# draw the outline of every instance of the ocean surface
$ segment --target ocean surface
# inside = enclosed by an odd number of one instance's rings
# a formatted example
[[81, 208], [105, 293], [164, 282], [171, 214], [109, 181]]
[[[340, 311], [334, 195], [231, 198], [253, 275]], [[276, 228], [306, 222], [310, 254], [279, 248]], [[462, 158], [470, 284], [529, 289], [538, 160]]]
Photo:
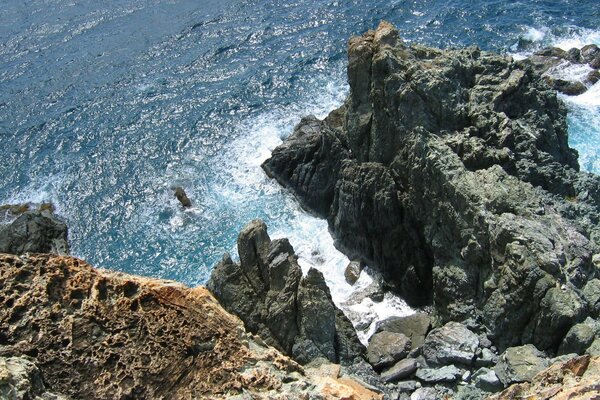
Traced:
[[[528, 1], [408, 1], [356, 0], [350, 1], [114, 0], [100, 1], [37, 0], [24, 1], [0, 0], [0, 204], [51, 201], [68, 224], [72, 253], [98, 267], [176, 280], [192, 285], [205, 283], [212, 267], [226, 251], [234, 255], [237, 233], [251, 218], [265, 219], [272, 237], [289, 237], [305, 268], [315, 266], [323, 271], [338, 302], [352, 291], [342, 278], [348, 260], [334, 248], [325, 222], [303, 212], [293, 198], [265, 176], [259, 166], [305, 114], [323, 117], [342, 102], [348, 91], [346, 76], [346, 41], [387, 19], [396, 25], [405, 41], [443, 47], [473, 45], [521, 57], [545, 46], [580, 47], [588, 43], [600, 44], [600, 8], [598, 0]], [[599, 83], [582, 96], [563, 99], [569, 108], [570, 144], [579, 150], [582, 169], [600, 173], [600, 88]], [[195, 207], [183, 211], [173, 196], [172, 186], [183, 185]], [[390, 299], [397, 311], [380, 306], [379, 314], [405, 312], [399, 299]]]

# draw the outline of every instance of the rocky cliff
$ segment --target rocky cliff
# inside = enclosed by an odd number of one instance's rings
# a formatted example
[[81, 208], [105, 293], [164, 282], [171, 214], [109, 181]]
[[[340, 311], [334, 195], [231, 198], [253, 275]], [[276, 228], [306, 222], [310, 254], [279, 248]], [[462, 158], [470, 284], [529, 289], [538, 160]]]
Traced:
[[380, 268], [389, 283], [413, 305], [433, 304], [435, 324], [462, 320], [473, 329], [485, 331], [500, 350], [523, 343], [533, 343], [542, 350], [554, 353], [571, 327], [589, 315], [597, 319], [599, 263], [599, 224], [600, 179], [578, 170], [577, 153], [567, 146], [566, 110], [542, 77], [528, 64], [476, 49], [441, 50], [403, 43], [396, 29], [384, 22], [375, 30], [350, 40], [348, 76], [351, 91], [344, 105], [322, 121], [310, 116], [302, 120], [293, 133], [263, 165], [265, 172], [293, 192], [306, 208], [327, 219], [338, 247], [351, 257]]

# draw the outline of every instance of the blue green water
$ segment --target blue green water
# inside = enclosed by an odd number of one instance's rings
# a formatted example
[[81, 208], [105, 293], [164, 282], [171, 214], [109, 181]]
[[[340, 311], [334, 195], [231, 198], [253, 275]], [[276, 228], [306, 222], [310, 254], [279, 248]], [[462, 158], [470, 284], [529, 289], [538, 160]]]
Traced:
[[[206, 281], [211, 268], [225, 251], [235, 252], [236, 233], [250, 218], [264, 218], [274, 236], [289, 236], [305, 263], [339, 271], [348, 260], [334, 250], [325, 223], [301, 211], [292, 197], [264, 176], [259, 165], [304, 114], [323, 116], [342, 101], [348, 90], [345, 81], [347, 38], [375, 27], [382, 18], [395, 23], [406, 41], [444, 47], [478, 44], [481, 48], [515, 54], [526, 53], [548, 44], [567, 46], [600, 41], [600, 14], [597, 0], [573, 1], [334, 1], [132, 0], [128, 1], [0, 0], [0, 203], [51, 200], [70, 227], [71, 252], [97, 266], [139, 274], [175, 279], [194, 285]], [[600, 110], [598, 89], [580, 100], [569, 99], [571, 139], [582, 155], [582, 167], [600, 173]], [[184, 186], [195, 207], [183, 212], [172, 194], [172, 185]]]

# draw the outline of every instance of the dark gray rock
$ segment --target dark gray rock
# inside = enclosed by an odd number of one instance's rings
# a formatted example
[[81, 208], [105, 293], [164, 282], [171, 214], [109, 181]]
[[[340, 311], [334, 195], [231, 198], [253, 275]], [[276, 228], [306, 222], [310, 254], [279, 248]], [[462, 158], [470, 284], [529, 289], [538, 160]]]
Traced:
[[508, 348], [500, 357], [498, 364], [495, 366], [494, 371], [502, 383], [506, 386], [513, 383], [526, 382], [530, 382], [536, 374], [544, 370], [550, 365], [549, 360], [534, 346], [530, 344], [521, 346]]
[[66, 224], [61, 221], [49, 212], [31, 211], [22, 214], [9, 225], [0, 226], [0, 253], [6, 253], [18, 255], [26, 253], [53, 253], [61, 255], [68, 255], [68, 230]]
[[53, 393], [47, 390], [44, 383], [42, 375], [35, 363], [25, 357], [0, 357], [0, 398], [4, 399], [45, 400], [68, 400], [66, 396]]
[[[586, 306], [578, 297], [586, 283], [600, 274], [592, 262], [592, 255], [600, 253], [600, 177], [578, 171], [577, 153], [568, 147], [566, 110], [533, 65], [476, 49], [442, 50], [402, 44], [393, 28], [384, 23], [376, 30], [350, 40], [348, 74], [350, 94], [344, 106], [323, 122], [312, 118], [301, 121], [293, 135], [262, 165], [268, 174], [293, 191], [304, 206], [326, 217], [338, 247], [353, 259], [360, 259], [381, 271], [388, 286], [400, 293], [412, 305], [433, 304], [433, 318], [439, 325], [455, 320], [479, 324], [499, 350], [523, 343], [535, 343], [542, 350], [555, 351], [570, 327], [580, 321], [579, 305]], [[567, 287], [567, 300], [576, 302], [576, 310], [556, 308], [558, 296], [548, 295], [550, 288]]]
[[586, 349], [593, 343], [595, 336], [595, 331], [589, 326], [582, 322], [571, 327], [564, 338], [558, 350], [557, 354], [562, 355], [575, 353], [579, 355], [585, 354]]
[[373, 335], [370, 339], [366, 354], [367, 359], [374, 369], [379, 370], [393, 364], [407, 355], [411, 347], [411, 343], [409, 338], [402, 334], [390, 332], [380, 332]]
[[488, 348], [483, 348], [480, 353], [475, 360], [474, 365], [477, 367], [488, 367], [496, 364], [498, 360], [498, 356]]
[[588, 63], [592, 62], [597, 56], [600, 56], [600, 49], [597, 45], [593, 44], [589, 44], [581, 48], [580, 54], [583, 61], [583, 62]]
[[600, 279], [593, 279], [587, 282], [583, 290], [583, 296], [586, 301], [587, 302], [590, 314], [594, 317], [600, 317]]
[[403, 317], [390, 317], [378, 323], [376, 329], [377, 332], [386, 331], [391, 332], [402, 333], [411, 339], [412, 347], [414, 349], [420, 347], [423, 343], [427, 334], [431, 328], [431, 319], [429, 315], [424, 313], [416, 313], [411, 315]]
[[487, 392], [495, 392], [499, 391], [503, 389], [503, 385], [502, 383], [494, 371], [488, 368], [483, 367], [478, 370], [473, 374], [472, 381], [475, 386], [480, 389]]
[[452, 398], [454, 400], [480, 400], [486, 398], [488, 394], [481, 390], [471, 385], [460, 385], [456, 388], [456, 392]]
[[381, 373], [381, 379], [386, 382], [391, 382], [407, 378], [414, 373], [417, 369], [417, 363], [415, 359], [407, 358], [399, 361], [391, 367]]
[[432, 330], [427, 336], [422, 348], [422, 353], [428, 364], [432, 366], [445, 365], [451, 363], [458, 363], [469, 366], [473, 363], [477, 349], [479, 345], [479, 337], [461, 324], [456, 322], [449, 322], [443, 327]]
[[184, 208], [188, 208], [192, 206], [191, 200], [188, 197], [186, 193], [182, 187], [176, 187], [175, 186], [174, 191], [175, 196]]
[[463, 372], [454, 365], [448, 365], [443, 367], [435, 369], [431, 368], [419, 368], [416, 373], [416, 377], [420, 380], [427, 383], [454, 382], [461, 377]]
[[268, 235], [266, 225], [259, 219], [248, 224], [240, 233], [238, 239], [238, 252], [240, 256], [240, 264], [234, 263], [228, 255], [214, 268], [207, 286], [219, 301], [224, 308], [240, 317], [250, 332], [258, 334], [266, 343], [275, 347], [292, 356], [301, 363], [307, 363], [316, 358], [323, 357], [333, 362], [345, 364], [352, 363], [356, 357], [360, 357], [364, 351], [349, 320], [334, 305], [328, 288], [321, 273], [312, 268], [304, 278], [292, 247], [286, 239], [271, 240]]
[[420, 382], [413, 380], [410, 380], [406, 381], [398, 382], [396, 386], [397, 390], [401, 393], [413, 392], [419, 388], [421, 387], [421, 386]]

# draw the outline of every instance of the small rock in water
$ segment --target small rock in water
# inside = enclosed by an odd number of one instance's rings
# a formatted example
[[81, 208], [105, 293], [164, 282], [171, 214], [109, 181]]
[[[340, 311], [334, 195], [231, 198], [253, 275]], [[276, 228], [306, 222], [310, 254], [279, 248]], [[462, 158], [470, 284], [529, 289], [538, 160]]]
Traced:
[[192, 204], [186, 193], [182, 187], [176, 187], [174, 188], [175, 192], [175, 196], [184, 208], [188, 208], [192, 206]]
[[362, 271], [363, 267], [360, 262], [356, 261], [351, 261], [346, 268], [344, 273], [345, 279], [348, 284], [353, 285], [359, 278]]

